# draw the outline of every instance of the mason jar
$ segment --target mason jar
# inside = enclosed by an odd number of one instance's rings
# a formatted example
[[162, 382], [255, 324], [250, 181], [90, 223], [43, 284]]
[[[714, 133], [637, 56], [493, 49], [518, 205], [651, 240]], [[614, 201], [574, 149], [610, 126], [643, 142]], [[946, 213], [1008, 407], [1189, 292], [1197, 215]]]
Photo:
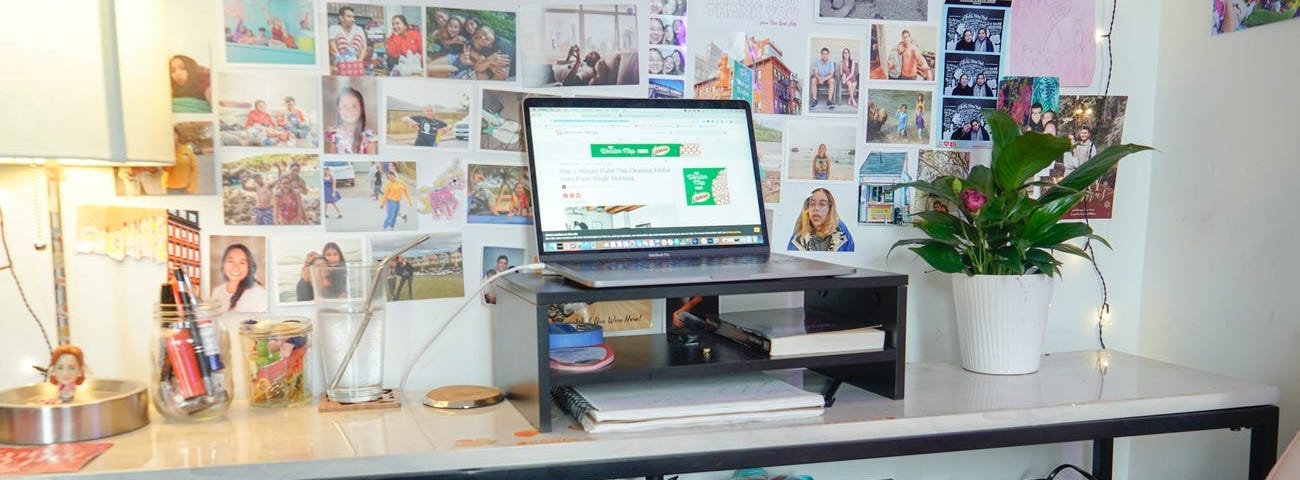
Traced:
[[165, 418], [182, 421], [201, 421], [219, 418], [228, 410], [233, 397], [232, 376], [229, 369], [228, 353], [230, 349], [227, 335], [219, 319], [221, 307], [218, 301], [205, 301], [189, 306], [179, 306], [172, 304], [158, 304], [155, 310], [156, 334], [153, 340], [152, 359], [151, 397], [155, 407]]

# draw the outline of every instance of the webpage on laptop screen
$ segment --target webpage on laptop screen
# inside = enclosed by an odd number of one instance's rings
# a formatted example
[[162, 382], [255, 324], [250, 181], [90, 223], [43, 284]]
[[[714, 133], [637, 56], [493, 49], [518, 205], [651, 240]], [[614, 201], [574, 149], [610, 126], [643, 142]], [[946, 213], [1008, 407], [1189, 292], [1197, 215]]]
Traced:
[[763, 244], [762, 219], [747, 114], [738, 109], [586, 108], [535, 108], [529, 113], [533, 127], [532, 146], [541, 249], [546, 252], [684, 248], [706, 246], [755, 245]]

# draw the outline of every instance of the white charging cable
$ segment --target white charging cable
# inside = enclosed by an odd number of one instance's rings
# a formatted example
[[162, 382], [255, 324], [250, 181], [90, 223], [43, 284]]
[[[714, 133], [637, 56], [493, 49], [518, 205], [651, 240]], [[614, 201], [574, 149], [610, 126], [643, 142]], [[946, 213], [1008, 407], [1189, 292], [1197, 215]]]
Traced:
[[508, 274], [523, 271], [540, 271], [546, 268], [545, 263], [532, 263], [513, 267], [500, 272], [481, 284], [475, 292], [465, 297], [465, 299], [446, 321], [442, 323], [432, 336], [419, 350], [415, 357], [411, 359], [399, 385], [399, 392], [404, 392], [409, 378], [419, 361], [428, 351], [449, 325], [466, 309], [469, 304], [477, 299], [485, 289], [498, 279]]

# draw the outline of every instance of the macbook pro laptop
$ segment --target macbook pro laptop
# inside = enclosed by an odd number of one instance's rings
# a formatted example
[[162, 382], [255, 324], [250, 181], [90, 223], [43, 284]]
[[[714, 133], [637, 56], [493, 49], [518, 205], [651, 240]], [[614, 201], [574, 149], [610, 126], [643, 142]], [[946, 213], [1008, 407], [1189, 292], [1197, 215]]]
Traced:
[[760, 185], [760, 173], [748, 103], [736, 100], [667, 100], [566, 98], [527, 98], [523, 104], [532, 190], [535, 236], [539, 258], [550, 270], [588, 287], [614, 287], [845, 275], [855, 272], [855, 268], [791, 256], [771, 253]]

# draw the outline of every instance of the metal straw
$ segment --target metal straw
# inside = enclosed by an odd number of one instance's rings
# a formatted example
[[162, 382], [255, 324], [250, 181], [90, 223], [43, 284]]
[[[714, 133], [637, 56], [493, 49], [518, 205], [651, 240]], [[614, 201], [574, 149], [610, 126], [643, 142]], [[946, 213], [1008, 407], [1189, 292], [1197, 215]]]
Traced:
[[349, 363], [353, 357], [372, 318], [373, 314], [371, 307], [382, 280], [382, 276], [387, 267], [396, 257], [422, 243], [429, 240], [430, 236], [425, 234], [406, 245], [392, 252], [381, 261], [379, 267], [374, 273], [364, 307], [364, 314], [361, 324], [355, 334], [337, 372], [326, 391], [333, 390], [341, 380]]

